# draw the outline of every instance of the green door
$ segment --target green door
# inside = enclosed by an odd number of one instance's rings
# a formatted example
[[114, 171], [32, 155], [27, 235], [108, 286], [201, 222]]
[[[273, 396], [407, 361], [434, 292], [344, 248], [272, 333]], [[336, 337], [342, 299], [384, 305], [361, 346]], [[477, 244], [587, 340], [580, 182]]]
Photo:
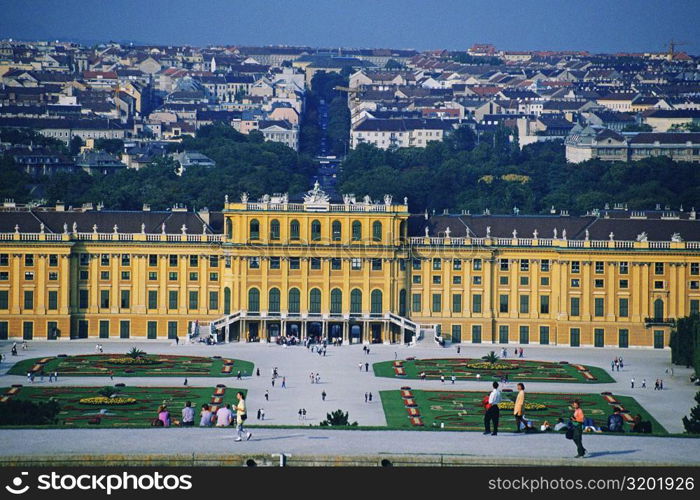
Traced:
[[572, 347], [576, 347], [580, 346], [580, 329], [578, 328], [571, 328], [570, 331], [570, 346]]
[[547, 326], [541, 326], [540, 329], [540, 344], [543, 345], [548, 345], [549, 343], [549, 327]]
[[7, 321], [2, 321], [4, 322], [0, 322], [0, 340], [7, 340], [9, 335], [9, 330], [8, 325], [9, 325]]
[[520, 329], [519, 334], [520, 332], [519, 338], [520, 344], [529, 344], [529, 327], [527, 326], [521, 326]]
[[619, 347], [622, 348], [627, 348], [629, 343], [629, 333], [627, 329], [623, 329], [619, 330]]
[[130, 325], [129, 321], [120, 321], [120, 338], [124, 339], [130, 337]]
[[147, 338], [150, 339], [157, 339], [157, 322], [155, 321], [149, 321], [147, 324]]
[[472, 328], [472, 343], [479, 344], [482, 342], [482, 329], [481, 325], [473, 325]]
[[84, 339], [88, 338], [88, 321], [86, 320], [79, 320], [78, 323], [78, 338], [80, 339]]
[[664, 332], [661, 330], [655, 330], [654, 333], [654, 348], [657, 349], [663, 349], [664, 347]]
[[455, 343], [461, 343], [461, 325], [452, 325], [452, 342]]
[[26, 340], [32, 340], [33, 338], [33, 322], [24, 322], [23, 325], [23, 339]]
[[509, 329], [507, 325], [501, 325], [499, 328], [499, 343], [503, 344], [507, 344], [509, 340]]
[[55, 340], [57, 337], [57, 322], [53, 321], [48, 321], [47, 324], [47, 339], [50, 340]]
[[105, 339], [109, 338], [109, 321], [107, 320], [101, 320], [99, 323], [99, 338], [104, 339]]
[[600, 348], [604, 347], [604, 330], [602, 329], [595, 329], [594, 332], [594, 346], [596, 347], [600, 347]]

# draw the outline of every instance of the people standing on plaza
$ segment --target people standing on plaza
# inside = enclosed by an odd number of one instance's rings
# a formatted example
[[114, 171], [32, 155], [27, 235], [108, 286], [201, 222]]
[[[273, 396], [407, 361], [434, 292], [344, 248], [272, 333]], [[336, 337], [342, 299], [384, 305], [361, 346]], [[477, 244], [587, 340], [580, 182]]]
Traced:
[[261, 418], [261, 409], [258, 409], [257, 412], [257, 420], [260, 420]]
[[658, 390], [659, 388], [659, 379], [656, 379], [655, 381], [654, 390]]
[[461, 350], [461, 346], [459, 344], [456, 349], [457, 349], [457, 354], [460, 354]]
[[659, 386], [659, 390], [663, 390], [663, 379], [660, 379]]
[[176, 345], [179, 345], [179, 336], [176, 335], [175, 337]]
[[369, 402], [368, 401], [368, 394], [366, 391], [364, 395], [365, 403]]
[[29, 370], [27, 373], [27, 382], [30, 383], [32, 382], [32, 374]]
[[373, 397], [371, 392], [369, 392], [369, 396], [368, 399], [371, 404]]
[[518, 394], [514, 406], [514, 413], [516, 424], [516, 433], [520, 433], [520, 427], [523, 421], [524, 406], [525, 400], [525, 388], [523, 383], [517, 383]]
[[305, 420], [306, 420], [307, 411], [304, 407], [302, 410], [302, 419]]
[[613, 361], [615, 360], [611, 361], [611, 371], [615, 371], [615, 361]]
[[282, 379], [282, 383], [281, 387], [284, 388], [286, 388], [286, 376], [283, 376]]
[[53, 380], [53, 372], [49, 372], [49, 378], [48, 382], [51, 383]]
[[58, 372], [56, 369], [54, 372], [54, 382], [57, 382], [58, 380]]
[[643, 378], [641, 386], [641, 388], [646, 388], [646, 380], [647, 379]]
[[323, 390], [321, 396], [322, 394], [322, 401], [325, 401], [327, 395], [325, 391], [326, 390]]
[[573, 440], [577, 447], [577, 454], [575, 458], [584, 458], [586, 451], [582, 444], [583, 425], [584, 419], [584, 413], [581, 408], [579, 399], [573, 402], [574, 413], [571, 419], [573, 427]]
[[454, 376], [453, 374], [451, 377], [451, 383], [454, 384], [455, 384], [456, 378], [455, 374]]
[[210, 427], [212, 423], [212, 413], [208, 404], [204, 403], [202, 406], [200, 412], [200, 420], [199, 427]]
[[258, 367], [256, 370], [256, 376], [260, 376], [260, 370]]
[[358, 363], [358, 367], [361, 372], [363, 365], [362, 363]]
[[241, 380], [242, 379], [242, 375], [240, 370], [238, 370], [237, 373], [237, 380]]
[[181, 426], [185, 427], [186, 426], [194, 426], [194, 410], [190, 401], [187, 401], [182, 411], [182, 415]]
[[265, 400], [268, 401], [269, 401], [269, 392], [267, 389], [265, 392]]
[[445, 379], [444, 374], [443, 376], [441, 373], [440, 378], [441, 383], [443, 383], [444, 385]]
[[521, 346], [519, 354], [519, 358], [523, 358], [524, 356], [524, 350]]
[[319, 384], [320, 382], [321, 376], [320, 378], [320, 373], [316, 373], [315, 378], [315, 383]]
[[368, 372], [369, 367], [369, 363], [366, 362], [365, 365], [365, 371]]
[[261, 416], [260, 415], [261, 420], [264, 420], [265, 418], [265, 411], [263, 407], [261, 410], [260, 408], [260, 412]]
[[[500, 412], [499, 407], [501, 400], [501, 393], [498, 389], [499, 385], [495, 380], [492, 385], [493, 389], [488, 397], [487, 406], [484, 419], [484, 423], [485, 429], [484, 434], [490, 434], [494, 436], [497, 435]], [[493, 422], [493, 433], [491, 430], [491, 425]]]
[[245, 398], [243, 393], [239, 391], [236, 395], [238, 402], [235, 408], [236, 410], [237, 432], [237, 436], [235, 441], [241, 441], [244, 434], [246, 435], [246, 440], [250, 440], [252, 436], [252, 432], [246, 432], [244, 428], [244, 423], [247, 418], [246, 406], [245, 402]]
[[275, 385], [275, 380], [274, 376], [271, 380], [271, 386], [274, 387]]
[[188, 385], [188, 379], [186, 378], [185, 377], [183, 385], [186, 386]]
[[631, 378], [631, 388], [634, 389], [634, 386], [635, 382], [634, 378]]
[[40, 371], [40, 380], [43, 384], [44, 378], [44, 372], [43, 367]]
[[302, 418], [302, 411], [301, 407], [298, 411], [298, 418], [301, 422]]
[[624, 366], [623, 359], [621, 355], [619, 358], [619, 362], [620, 368], [623, 368]]

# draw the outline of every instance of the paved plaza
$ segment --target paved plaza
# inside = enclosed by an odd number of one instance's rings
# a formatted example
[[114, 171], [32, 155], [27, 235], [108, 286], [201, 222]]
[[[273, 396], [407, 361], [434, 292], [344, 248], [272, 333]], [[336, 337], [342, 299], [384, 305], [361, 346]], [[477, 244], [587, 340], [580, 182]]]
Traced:
[[[361, 345], [328, 347], [326, 356], [321, 356], [301, 346], [287, 347], [277, 345], [236, 343], [213, 346], [164, 342], [114, 342], [102, 342], [105, 353], [124, 353], [133, 346], [154, 354], [218, 355], [251, 361], [261, 373], [239, 380], [215, 377], [190, 377], [188, 385], [208, 387], [221, 383], [248, 389], [248, 424], [257, 425], [256, 412], [259, 407], [265, 410], [265, 425], [317, 425], [330, 412], [339, 408], [349, 412], [350, 420], [365, 426], [385, 426], [386, 422], [379, 395], [381, 390], [395, 390], [406, 384], [416, 389], [489, 391], [490, 382], [459, 381], [454, 384], [437, 380], [408, 380], [374, 377], [372, 363], [399, 358], [480, 357], [492, 350], [501, 353], [499, 344], [463, 345], [458, 356], [454, 346], [443, 348], [425, 341], [415, 346], [389, 345], [370, 345], [370, 354], [365, 354]], [[248, 443], [233, 443], [233, 431], [217, 429], [132, 429], [0, 430], [1, 456], [46, 455], [68, 453], [278, 453], [356, 455], [385, 453], [434, 454], [516, 457], [541, 459], [573, 457], [574, 445], [562, 437], [545, 434], [519, 436], [505, 431], [495, 438], [472, 432], [420, 431], [345, 431], [314, 429], [284, 429], [254, 428], [254, 438]], [[611, 358], [624, 356], [624, 369], [610, 374], [617, 382], [605, 384], [527, 382], [528, 392], [609, 392], [633, 397], [671, 433], [683, 433], [681, 418], [689, 413], [697, 387], [688, 381], [692, 370], [674, 366], [672, 376], [668, 373], [670, 354], [669, 350], [575, 348], [548, 346], [525, 346], [525, 360], [566, 361], [601, 367], [609, 371]], [[584, 436], [593, 460], [617, 462], [700, 463], [700, 441], [696, 439], [592, 435]], [[95, 341], [30, 342], [28, 351], [20, 350], [17, 359], [8, 355], [11, 343], [3, 342], [0, 347], [6, 358], [0, 369], [0, 387], [26, 383], [26, 377], [5, 375], [11, 364], [21, 359], [61, 354], [87, 354], [95, 352]], [[113, 382], [106, 377], [61, 377], [58, 385], [101, 386], [122, 382], [130, 386], [177, 386], [184, 384], [184, 378], [115, 377]], [[664, 378], [664, 391], [654, 391], [653, 385], [656, 378]], [[320, 383], [309, 383], [310, 372], [320, 373]], [[279, 377], [272, 388], [271, 377], [274, 366], [278, 368]], [[306, 421], [299, 421], [299, 408], [307, 409]], [[365, 392], [373, 392], [373, 402], [365, 403]], [[643, 378], [647, 383], [647, 389], [640, 388]], [[634, 390], [630, 386], [631, 377], [636, 381]], [[282, 377], [286, 377], [286, 388], [282, 388]], [[325, 402], [321, 396], [323, 390], [327, 395]], [[515, 345], [509, 345], [511, 355]], [[267, 389], [269, 402], [264, 396]]]

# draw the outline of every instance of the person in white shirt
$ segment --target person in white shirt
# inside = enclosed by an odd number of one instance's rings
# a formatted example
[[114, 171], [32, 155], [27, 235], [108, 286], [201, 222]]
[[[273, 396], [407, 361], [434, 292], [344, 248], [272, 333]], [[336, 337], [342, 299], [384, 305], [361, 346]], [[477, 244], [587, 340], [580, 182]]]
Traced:
[[219, 427], [229, 426], [232, 421], [232, 414], [229, 403], [225, 405], [227, 406], [222, 407], [217, 410], [216, 415], [217, 421], [216, 426]]
[[[500, 412], [498, 405], [501, 403], [501, 393], [498, 389], [499, 383], [494, 381], [493, 384], [493, 389], [488, 398], [488, 406], [485, 414], [484, 421], [485, 428], [484, 435], [490, 434], [493, 436], [497, 435]], [[493, 421], [493, 432], [491, 432], [491, 424]]]

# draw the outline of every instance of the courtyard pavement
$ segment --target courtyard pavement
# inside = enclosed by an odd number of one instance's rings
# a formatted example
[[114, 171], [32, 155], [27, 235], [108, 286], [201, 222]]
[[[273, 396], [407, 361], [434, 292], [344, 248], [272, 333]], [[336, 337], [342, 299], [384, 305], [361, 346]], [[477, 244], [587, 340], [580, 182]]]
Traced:
[[[150, 353], [212, 356], [218, 355], [252, 361], [261, 373], [243, 378], [189, 377], [188, 385], [213, 387], [218, 383], [249, 389], [248, 406], [249, 424], [263, 423], [255, 419], [257, 408], [265, 409], [265, 424], [274, 425], [318, 424], [330, 412], [339, 408], [349, 412], [350, 420], [365, 426], [385, 426], [386, 422], [378, 392], [408, 385], [416, 389], [477, 390], [488, 391], [490, 383], [473, 381], [451, 382], [408, 380], [374, 377], [372, 363], [399, 358], [480, 357], [493, 350], [500, 354], [500, 344], [462, 345], [459, 356], [454, 346], [443, 348], [426, 341], [414, 346], [392, 345], [370, 345], [370, 355], [365, 354], [360, 345], [328, 347], [326, 356], [320, 356], [301, 346], [287, 347], [269, 344], [232, 343], [213, 346], [167, 342], [141, 342], [103, 341], [105, 353], [124, 353], [134, 345]], [[319, 429], [268, 429], [256, 429], [254, 439], [244, 444], [222, 439], [216, 430], [184, 429], [162, 431], [151, 429], [129, 430], [110, 429], [68, 430], [0, 430], [1, 455], [60, 453], [115, 453], [123, 447], [125, 452], [232, 452], [234, 444], [246, 446], [246, 452], [363, 454], [374, 453], [449, 453], [503, 456], [564, 457], [571, 455], [572, 443], [559, 436], [539, 435], [520, 436], [502, 432], [495, 438], [475, 433], [390, 431], [326, 431]], [[586, 384], [527, 382], [527, 392], [611, 392], [635, 397], [670, 433], [683, 433], [681, 418], [689, 413], [697, 388], [688, 381], [692, 370], [674, 366], [674, 376], [665, 372], [670, 366], [670, 351], [645, 349], [604, 349], [524, 345], [525, 360], [566, 361], [597, 366], [609, 370], [612, 357], [623, 355], [625, 368], [611, 374], [617, 382], [606, 384]], [[684, 463], [700, 463], [700, 439], [591, 435], [590, 440], [599, 451], [591, 458], [616, 461], [639, 461], [647, 459], [663, 462], [679, 459]], [[0, 387], [26, 382], [26, 377], [5, 375], [12, 363], [25, 358], [62, 354], [94, 354], [96, 341], [88, 341], [30, 342], [28, 351], [19, 350], [19, 357], [9, 356], [11, 342], [0, 342], [0, 351], [7, 356], [0, 368]], [[106, 377], [60, 377], [59, 385], [101, 386], [121, 382], [129, 386], [181, 386], [185, 378], [153, 377], [115, 377], [113, 383]], [[656, 377], [664, 380], [664, 391], [652, 390]], [[309, 383], [310, 372], [320, 373], [321, 383]], [[301, 407], [307, 410], [306, 422], [300, 422], [298, 412]], [[275, 366], [280, 377], [271, 387], [271, 374]], [[373, 393], [373, 402], [365, 403], [365, 392]], [[286, 378], [286, 388], [281, 388], [281, 376]], [[643, 378], [647, 383], [647, 389], [640, 388]], [[634, 390], [630, 386], [631, 377], [636, 381]], [[510, 356], [516, 345], [508, 345]], [[328, 393], [322, 402], [321, 391]], [[265, 402], [266, 389], [271, 397]], [[363, 366], [370, 363], [369, 372]]]

